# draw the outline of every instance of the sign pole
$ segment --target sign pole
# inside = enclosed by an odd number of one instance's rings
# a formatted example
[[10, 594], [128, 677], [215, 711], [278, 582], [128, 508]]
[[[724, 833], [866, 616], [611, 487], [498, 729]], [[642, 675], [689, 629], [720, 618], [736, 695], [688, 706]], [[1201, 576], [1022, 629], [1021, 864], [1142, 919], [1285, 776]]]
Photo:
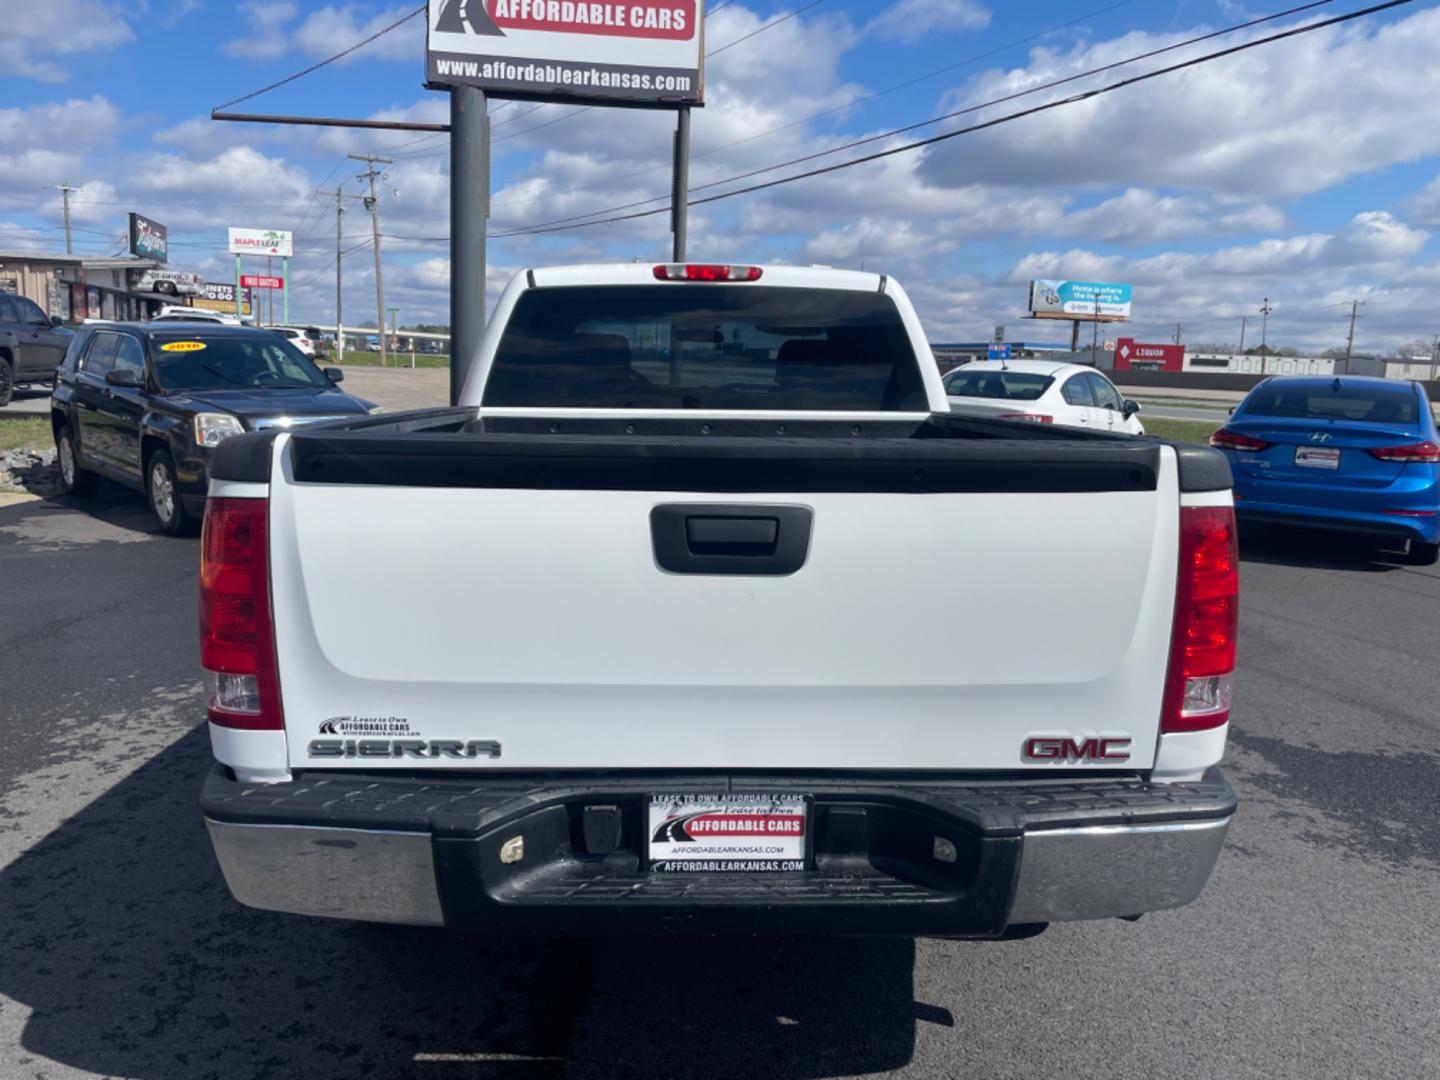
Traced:
[[490, 151], [486, 95], [472, 86], [455, 86], [450, 89], [450, 190], [451, 330], [450, 405], [457, 405], [484, 332], [486, 313], [486, 223], [489, 213]]
[[289, 325], [288, 298], [288, 285], [289, 281], [288, 264], [288, 256], [282, 259], [282, 276], [284, 283], [282, 291], [282, 320], [285, 325]]
[[686, 258], [688, 214], [688, 162], [690, 154], [690, 107], [683, 107], [678, 110], [676, 131], [674, 137], [672, 177], [672, 208], [673, 262], [684, 262]]
[[237, 318], [243, 320], [242, 297], [243, 297], [241, 281], [241, 255], [235, 254], [235, 296], [236, 312]]

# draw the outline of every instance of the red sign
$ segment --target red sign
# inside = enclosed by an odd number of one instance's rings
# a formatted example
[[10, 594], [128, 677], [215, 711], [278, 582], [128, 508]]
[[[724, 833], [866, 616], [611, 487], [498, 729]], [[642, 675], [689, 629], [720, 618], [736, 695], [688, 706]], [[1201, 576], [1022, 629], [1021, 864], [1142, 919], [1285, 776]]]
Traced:
[[243, 275], [241, 279], [242, 287], [264, 289], [282, 289], [284, 285], [284, 279], [280, 277], [253, 275]]
[[621, 2], [587, 2], [583, 0], [488, 0], [489, 14], [498, 27], [522, 30], [615, 36], [634, 38], [690, 40], [695, 34], [695, 0], [625, 0]]
[[1183, 370], [1185, 348], [1184, 344], [1154, 344], [1138, 343], [1130, 338], [1119, 338], [1114, 355], [1114, 370], [1148, 370], [1178, 372]]

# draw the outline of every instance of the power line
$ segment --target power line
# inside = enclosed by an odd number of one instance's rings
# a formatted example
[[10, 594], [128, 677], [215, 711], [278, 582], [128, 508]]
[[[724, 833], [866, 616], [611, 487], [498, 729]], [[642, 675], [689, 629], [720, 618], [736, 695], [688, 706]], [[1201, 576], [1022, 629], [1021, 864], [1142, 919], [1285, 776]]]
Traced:
[[[1065, 106], [1094, 98], [1159, 77], [1283, 40], [1408, 4], [1414, 0], [1389, 0], [1383, 3], [1199, 56], [1110, 84], [952, 131], [843, 162], [686, 202], [688, 206], [703, 205], [827, 174], [914, 150]], [[495, 239], [576, 229], [668, 213], [667, 206], [654, 209], [565, 225], [527, 228], [492, 234]], [[703, 187], [715, 187], [787, 165], [782, 164], [714, 182]], [[1072, 77], [1068, 81], [1133, 62], [1133, 58]], [[891, 132], [848, 144], [853, 147], [895, 134]], [[1243, 24], [1205, 37], [1214, 37], [1254, 23]], [[810, 155], [787, 164], [794, 164], [820, 155]], [[969, 112], [987, 106], [981, 105], [960, 112]], [[910, 130], [922, 124], [909, 126], [896, 131]], [[936, 117], [930, 123], [948, 117]], [[1009, 95], [1004, 101], [1020, 95]]]
[[[826, 0], [812, 0], [799, 9], [777, 18], [738, 39], [705, 54], [706, 60], [736, 45], [737, 45], [793, 18]], [[597, 107], [593, 105], [586, 105], [555, 118], [493, 140], [496, 143], [522, 136], [585, 113]], [[542, 103], [492, 127], [492, 131], [514, 122], [539, 110], [549, 103]], [[711, 15], [736, 1], [728, 0], [705, 14], [707, 21]]]
[[812, 1], [795, 10], [777, 18], [749, 33], [724, 45], [717, 48], [706, 54], [707, 59], [714, 56], [748, 40], [813, 8], [824, 2], [824, 0], [810, 0]]
[[[1010, 50], [1133, 4], [1137, 0], [1118, 0], [1116, 2], [1066, 22], [1060, 23], [887, 87], [861, 95], [841, 104], [781, 125], [691, 154], [691, 160], [705, 157], [776, 134], [849, 109], [958, 69], [1004, 53]], [[558, 199], [671, 168], [669, 164], [649, 167], [603, 181], [524, 199], [496, 200], [491, 206], [521, 206]], [[736, 0], [728, 0], [707, 14], [712, 14]], [[668, 192], [664, 195], [645, 202], [671, 198]], [[599, 210], [591, 213], [605, 213], [610, 211]]]
[[252, 92], [212, 108], [212, 112], [219, 112], [264, 94], [306, 76], [355, 52], [426, 11], [426, 5], [421, 5], [401, 18], [346, 49], [314, 64]]

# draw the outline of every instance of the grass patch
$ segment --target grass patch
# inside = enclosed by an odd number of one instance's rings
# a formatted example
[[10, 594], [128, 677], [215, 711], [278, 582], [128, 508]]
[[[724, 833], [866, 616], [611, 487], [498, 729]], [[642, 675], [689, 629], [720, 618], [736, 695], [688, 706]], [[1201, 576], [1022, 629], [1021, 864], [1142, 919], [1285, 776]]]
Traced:
[[[347, 348], [342, 366], [380, 366], [379, 352], [355, 351]], [[448, 356], [416, 353], [414, 365], [418, 368], [447, 368], [451, 365]], [[387, 353], [387, 366], [409, 368], [410, 364], [410, 353], [406, 351], [399, 353]], [[322, 367], [335, 362], [333, 350], [325, 359], [318, 361]]]
[[16, 419], [5, 418], [0, 420], [0, 451], [23, 448], [42, 449], [51, 449], [55, 446], [49, 416], [39, 416], [34, 418]]
[[1147, 434], [1176, 441], [1201, 444], [1208, 444], [1209, 436], [1222, 425], [1220, 419], [1215, 422], [1145, 417], [1141, 417]]

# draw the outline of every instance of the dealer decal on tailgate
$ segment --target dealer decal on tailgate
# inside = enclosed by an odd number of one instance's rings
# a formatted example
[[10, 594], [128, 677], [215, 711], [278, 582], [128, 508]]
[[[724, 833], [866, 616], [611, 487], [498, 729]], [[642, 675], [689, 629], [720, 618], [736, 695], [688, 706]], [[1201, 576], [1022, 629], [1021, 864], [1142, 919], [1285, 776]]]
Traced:
[[804, 870], [809, 807], [803, 795], [729, 794], [707, 795], [653, 795], [648, 818], [650, 870], [657, 872], [790, 872]]

